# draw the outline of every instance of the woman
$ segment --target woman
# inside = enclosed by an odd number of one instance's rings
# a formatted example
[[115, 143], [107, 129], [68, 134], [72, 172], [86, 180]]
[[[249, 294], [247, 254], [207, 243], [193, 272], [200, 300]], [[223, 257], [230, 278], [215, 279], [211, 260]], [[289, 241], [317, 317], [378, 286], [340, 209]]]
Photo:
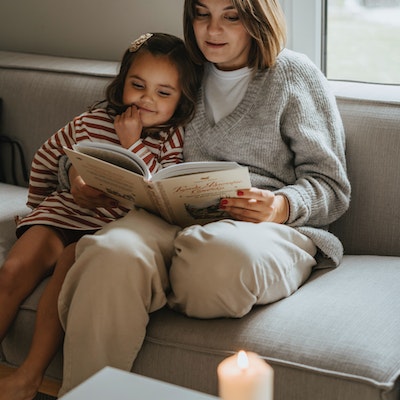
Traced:
[[[285, 26], [278, 0], [184, 0], [184, 30], [186, 43], [193, 59], [204, 66], [205, 75], [199, 94], [196, 114], [185, 130], [184, 161], [213, 160], [233, 160], [250, 168], [253, 189], [238, 191], [236, 198], [223, 199], [220, 206], [229, 213], [231, 218], [202, 226], [196, 225], [182, 230], [143, 210], [134, 210], [118, 221], [110, 224], [95, 235], [85, 237], [78, 243], [75, 263], [67, 276], [59, 300], [59, 311], [66, 334], [64, 348], [64, 380], [61, 394], [69, 390], [105, 365], [130, 370], [143, 342], [150, 313], [166, 305], [196, 318], [242, 317], [256, 305], [264, 305], [290, 295], [305, 281], [318, 263], [334, 266], [339, 264], [343, 250], [340, 241], [327, 230], [328, 225], [342, 215], [349, 206], [350, 187], [346, 172], [344, 150], [345, 144], [343, 128], [335, 100], [323, 75], [306, 57], [284, 49]], [[71, 169], [70, 177], [74, 191], [94, 205], [98, 200], [84, 194], [89, 190]]]

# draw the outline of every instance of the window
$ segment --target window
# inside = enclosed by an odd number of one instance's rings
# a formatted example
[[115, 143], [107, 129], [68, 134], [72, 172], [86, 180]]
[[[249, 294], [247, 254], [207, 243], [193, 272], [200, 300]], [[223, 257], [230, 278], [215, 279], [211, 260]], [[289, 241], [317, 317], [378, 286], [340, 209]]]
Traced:
[[328, 0], [327, 15], [326, 74], [329, 79], [349, 80], [391, 84], [400, 84], [400, 0]]
[[288, 23], [288, 47], [308, 55], [323, 71], [329, 79], [391, 84], [400, 84], [400, 0], [281, 0]]

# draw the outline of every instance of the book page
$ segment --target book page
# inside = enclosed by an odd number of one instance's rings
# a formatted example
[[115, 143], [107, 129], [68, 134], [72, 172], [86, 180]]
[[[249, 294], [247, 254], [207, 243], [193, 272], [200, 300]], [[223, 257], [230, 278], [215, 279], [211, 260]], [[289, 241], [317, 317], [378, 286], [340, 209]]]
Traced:
[[154, 174], [152, 178], [153, 182], [178, 176], [206, 172], [225, 170], [228, 170], [239, 167], [239, 164], [235, 162], [221, 161], [200, 161], [196, 162], [186, 162], [169, 166], [163, 169], [158, 171]]
[[87, 154], [99, 159], [137, 173], [144, 176], [147, 180], [151, 178], [151, 174], [145, 162], [136, 154], [120, 146], [114, 145], [110, 143], [83, 141], [73, 146], [74, 150]]
[[247, 189], [251, 187], [250, 176], [247, 167], [242, 167], [238, 167], [230, 170], [195, 174], [166, 179], [156, 183], [159, 191], [164, 199], [166, 207], [165, 214], [169, 216], [169, 220], [183, 227], [195, 224], [203, 224], [221, 219], [228, 218], [227, 214], [219, 208], [220, 200], [227, 197], [237, 197], [237, 190], [242, 189]]
[[129, 208], [136, 206], [145, 208], [150, 211], [158, 213], [157, 207], [153, 197], [154, 195], [148, 184], [140, 174], [135, 173], [80, 152], [66, 148], [64, 149], [67, 155], [78, 172], [82, 177], [86, 184], [102, 191], [119, 202], [123, 206]]

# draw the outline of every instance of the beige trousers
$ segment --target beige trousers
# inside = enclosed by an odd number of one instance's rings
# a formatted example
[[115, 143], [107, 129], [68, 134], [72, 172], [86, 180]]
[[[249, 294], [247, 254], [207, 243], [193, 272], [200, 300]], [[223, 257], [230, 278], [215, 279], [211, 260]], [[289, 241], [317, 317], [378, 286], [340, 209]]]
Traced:
[[144, 339], [150, 312], [160, 309], [165, 304], [190, 316], [201, 318], [230, 317], [237, 318], [247, 314], [254, 305], [266, 304], [291, 295], [308, 277], [315, 262], [316, 247], [310, 239], [288, 226], [271, 223], [258, 224], [226, 220], [202, 226], [196, 225], [182, 230], [143, 210], [133, 210], [123, 218], [108, 225], [96, 234], [82, 238], [77, 245], [77, 260], [67, 276], [59, 298], [60, 319], [65, 331], [64, 352], [64, 377], [59, 396], [70, 390], [106, 365], [125, 370], [130, 370]]

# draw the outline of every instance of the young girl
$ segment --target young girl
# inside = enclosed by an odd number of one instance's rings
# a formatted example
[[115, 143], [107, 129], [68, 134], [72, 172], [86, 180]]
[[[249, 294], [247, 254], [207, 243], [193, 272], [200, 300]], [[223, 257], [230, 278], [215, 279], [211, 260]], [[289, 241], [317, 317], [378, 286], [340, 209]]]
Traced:
[[63, 155], [63, 146], [69, 147], [84, 140], [108, 142], [118, 145], [138, 154], [146, 163], [152, 172], [169, 165], [182, 162], [183, 127], [193, 117], [199, 80], [195, 65], [191, 62], [182, 40], [171, 35], [155, 33], [143, 35], [133, 42], [123, 57], [119, 73], [107, 88], [105, 108], [96, 108], [77, 117], [65, 127], [53, 135], [38, 151], [33, 160], [29, 187], [28, 204], [34, 211], [18, 221], [17, 231], [18, 239], [0, 270], [0, 341], [3, 339], [17, 312], [19, 305], [46, 276], [52, 273], [56, 262], [60, 262], [40, 302], [35, 336], [31, 350], [25, 362], [17, 372], [6, 380], [0, 381], [0, 399], [30, 399], [35, 396], [45, 370], [60, 342], [62, 333], [57, 314], [57, 298], [65, 273], [74, 260], [74, 243], [82, 236], [95, 231], [126, 214], [128, 210], [119, 206], [115, 201], [92, 189], [92, 193], [104, 207], [76, 203], [71, 193], [57, 190], [59, 158]]
[[[205, 67], [205, 74], [198, 98], [196, 114], [185, 130], [184, 161], [211, 160], [234, 160], [250, 169], [253, 188], [238, 191], [236, 198], [222, 199], [221, 204], [232, 218], [201, 226], [195, 225], [182, 230], [143, 210], [133, 210], [123, 218], [108, 225], [97, 234], [83, 237], [77, 245], [77, 259], [67, 276], [59, 297], [60, 318], [65, 329], [63, 394], [107, 364], [121, 369], [130, 370], [145, 337], [149, 313], [167, 304], [176, 310], [197, 318], [242, 317], [254, 307], [277, 301], [295, 292], [309, 276], [314, 266], [337, 266], [341, 261], [343, 249], [338, 239], [328, 231], [328, 226], [345, 212], [349, 205], [350, 187], [346, 173], [344, 131], [334, 97], [324, 76], [305, 56], [284, 49], [285, 24], [278, 0], [184, 0], [184, 32], [187, 46], [193, 59]], [[103, 314], [111, 316], [104, 322]]]

